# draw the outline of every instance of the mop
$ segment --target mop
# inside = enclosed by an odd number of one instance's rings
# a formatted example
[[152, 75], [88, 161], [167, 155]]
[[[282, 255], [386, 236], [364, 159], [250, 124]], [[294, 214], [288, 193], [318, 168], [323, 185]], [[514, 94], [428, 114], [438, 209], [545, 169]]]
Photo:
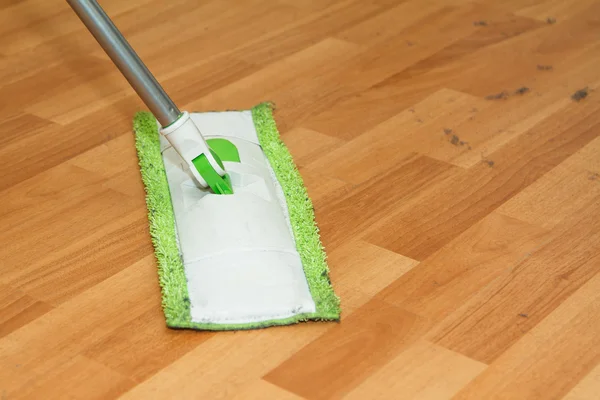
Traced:
[[261, 103], [247, 110], [207, 112], [180, 111], [97, 2], [93, 0], [67, 0], [71, 7], [131, 85], [150, 111], [140, 111], [134, 116], [133, 127], [142, 180], [145, 187], [150, 233], [157, 262], [163, 309], [167, 327], [206, 330], [228, 330], [251, 329], [309, 321], [339, 321], [341, 304], [332, 287], [324, 249], [321, 242], [312, 204], [296, 165], [279, 135], [271, 103]]

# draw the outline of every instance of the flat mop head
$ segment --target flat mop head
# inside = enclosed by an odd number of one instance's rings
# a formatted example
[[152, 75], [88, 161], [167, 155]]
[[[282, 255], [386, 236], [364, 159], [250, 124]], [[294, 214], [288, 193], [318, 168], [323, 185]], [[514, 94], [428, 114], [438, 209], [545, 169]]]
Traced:
[[150, 231], [157, 259], [166, 322], [169, 327], [209, 330], [232, 330], [260, 328], [312, 320], [337, 321], [340, 317], [340, 304], [329, 279], [325, 253], [319, 237], [314, 211], [301, 177], [289, 152], [279, 136], [270, 105], [265, 103], [244, 111], [192, 113], [191, 116], [227, 170], [227, 183], [232, 189], [230, 194], [224, 195], [197, 188], [186, 164], [161, 136], [157, 122], [150, 113], [142, 112], [135, 115], [134, 128], [142, 178], [146, 189]]

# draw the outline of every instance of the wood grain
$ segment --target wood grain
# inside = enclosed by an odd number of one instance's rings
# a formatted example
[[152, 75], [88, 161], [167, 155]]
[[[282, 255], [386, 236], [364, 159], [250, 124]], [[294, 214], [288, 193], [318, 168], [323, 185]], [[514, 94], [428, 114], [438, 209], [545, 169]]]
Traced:
[[268, 399], [279, 400], [301, 400], [302, 398], [275, 385], [269, 383], [263, 380], [258, 380], [251, 383], [238, 392], [233, 399], [238, 400], [264, 400]]
[[[597, 399], [600, 392], [600, 327], [598, 323], [600, 276], [600, 72], [600, 0], [278, 0], [274, 1], [102, 0], [103, 6], [181, 109], [194, 111], [248, 108], [262, 101], [275, 102], [277, 123], [305, 181], [327, 251], [332, 281], [342, 303], [341, 323], [306, 323], [264, 330], [220, 333], [170, 330], [165, 324], [131, 122], [135, 112], [146, 108], [65, 2], [6, 0], [0, 3], [0, 270], [0, 400], [52, 398], [373, 399]], [[588, 95], [576, 102], [571, 96], [581, 89]]]
[[25, 294], [21, 291], [12, 288], [6, 285], [0, 285], [0, 337], [4, 336], [34, 320], [52, 309], [50, 305], [39, 301]]
[[512, 347], [498, 358], [480, 375], [468, 385], [457, 395], [457, 399], [503, 398], [510, 397], [533, 398], [559, 398], [580, 380], [573, 375], [584, 377], [600, 362], [598, 347], [600, 325], [596, 317], [600, 306], [598, 285], [600, 280], [597, 274], [550, 314]]
[[439, 321], [457, 309], [489, 283], [526, 257], [549, 240], [548, 232], [536, 226], [495, 213], [490, 214], [421, 263], [418, 268], [413, 269], [395, 281], [379, 294], [385, 301], [405, 308], [411, 311]]
[[[352, 390], [363, 380], [384, 366], [389, 361], [408, 347], [415, 341], [428, 324], [419, 316], [375, 299], [367, 303], [354, 313], [340, 326], [334, 328], [295, 354], [265, 376], [265, 380], [308, 398], [321, 399], [338, 398]], [[311, 382], [310, 386], [305, 384]]]
[[597, 397], [597, 388], [600, 383], [600, 367], [597, 366], [579, 382], [563, 399], [566, 400], [591, 400]]
[[[558, 235], [525, 258], [507, 270], [499, 277], [483, 288], [476, 297], [466, 304], [453, 316], [439, 326], [439, 331], [435, 335], [435, 342], [487, 363], [491, 362], [505, 351], [528, 330], [534, 326], [578, 288], [597, 273], [600, 260], [600, 225], [596, 219], [584, 224], [583, 219], [587, 220], [593, 215], [597, 216], [600, 209], [600, 202], [598, 197], [590, 206], [582, 209], [581, 216], [576, 217], [557, 229]], [[546, 268], [550, 264], [554, 268]]]
[[349, 395], [346, 399], [392, 399], [429, 399], [450, 398], [464, 386], [485, 370], [487, 366], [452, 351], [425, 341], [419, 341], [391, 361], [383, 368], [367, 379]]

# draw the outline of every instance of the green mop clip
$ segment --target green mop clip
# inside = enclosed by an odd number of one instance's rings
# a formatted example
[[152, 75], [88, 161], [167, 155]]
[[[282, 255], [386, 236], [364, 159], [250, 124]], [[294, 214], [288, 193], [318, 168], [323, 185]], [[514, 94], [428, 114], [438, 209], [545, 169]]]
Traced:
[[[211, 189], [216, 194], [233, 194], [233, 188], [229, 174], [226, 173], [222, 176], [218, 174], [209, 161], [205, 154], [201, 154], [192, 160], [192, 162], [198, 172], [206, 182]], [[234, 162], [240, 162], [240, 158], [238, 150], [234, 144], [228, 140], [220, 138], [206, 140], [211, 154], [220, 167], [224, 169], [223, 161]]]
[[239, 151], [231, 141], [221, 138], [205, 139], [187, 111], [182, 113], [178, 112], [178, 116], [173, 121], [169, 120], [159, 131], [187, 164], [197, 184], [202, 188], [210, 188], [214, 194], [233, 194], [233, 188], [230, 177], [225, 170], [224, 162], [240, 162]]

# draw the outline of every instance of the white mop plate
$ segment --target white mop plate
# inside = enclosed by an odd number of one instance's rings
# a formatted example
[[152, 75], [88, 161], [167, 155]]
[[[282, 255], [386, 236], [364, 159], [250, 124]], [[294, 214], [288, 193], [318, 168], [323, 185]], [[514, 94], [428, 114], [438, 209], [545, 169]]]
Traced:
[[286, 318], [299, 314], [315, 312], [315, 304], [311, 296], [290, 225], [287, 208], [282, 189], [260, 146], [250, 110], [222, 112], [191, 113], [192, 118], [206, 139], [223, 138], [232, 142], [238, 149], [241, 162], [224, 162], [225, 168], [230, 175], [234, 191], [234, 195], [217, 195], [197, 187], [185, 163], [165, 139], [161, 136], [161, 149], [171, 194], [177, 230], [178, 242], [188, 284], [192, 321], [200, 323], [249, 323]]

